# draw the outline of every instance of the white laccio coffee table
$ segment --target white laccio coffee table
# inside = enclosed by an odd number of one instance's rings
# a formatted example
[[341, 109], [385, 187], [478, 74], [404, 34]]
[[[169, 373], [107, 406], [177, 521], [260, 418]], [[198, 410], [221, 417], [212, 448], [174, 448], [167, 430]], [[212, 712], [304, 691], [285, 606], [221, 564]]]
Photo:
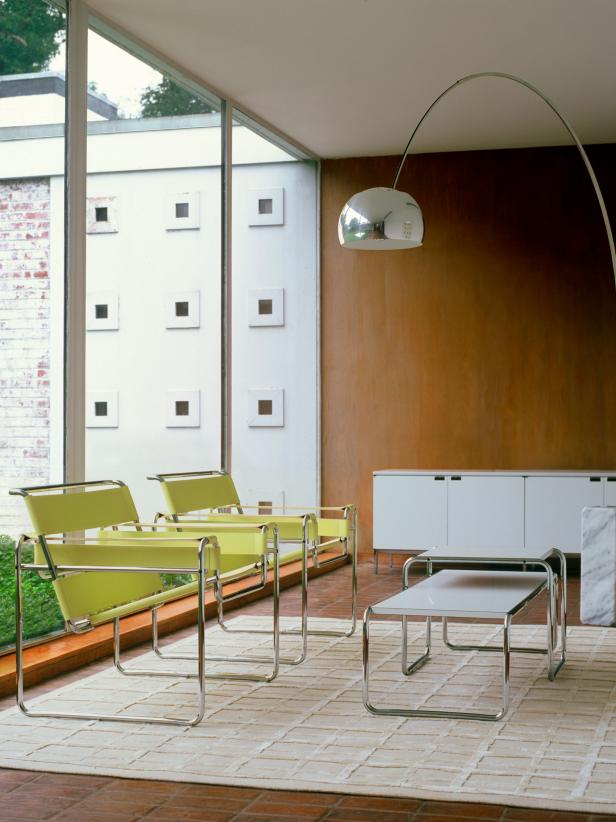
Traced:
[[[363, 704], [369, 712], [379, 715], [392, 716], [485, 720], [498, 720], [503, 718], [508, 709], [511, 644], [510, 639], [512, 617], [537, 595], [548, 588], [548, 575], [544, 572], [533, 572], [442, 570], [393, 596], [371, 606], [365, 612], [363, 622]], [[402, 673], [406, 676], [413, 674], [429, 660], [431, 652], [431, 620], [436, 617], [442, 618], [445, 625], [448, 618], [498, 619], [503, 621], [503, 645], [497, 648], [490, 646], [471, 646], [478, 651], [501, 651], [503, 658], [502, 689], [502, 708], [496, 713], [428, 708], [378, 707], [371, 702], [369, 693], [370, 671], [369, 659], [370, 641], [370, 620], [373, 615], [402, 617], [401, 652]], [[424, 653], [409, 665], [407, 658], [407, 619], [414, 616], [426, 617], [426, 640]], [[553, 637], [552, 608], [547, 607], [548, 637]]]
[[[512, 651], [518, 653], [543, 654], [548, 656], [548, 679], [553, 680], [566, 660], [567, 600], [567, 571], [565, 554], [559, 549], [554, 547], [544, 548], [460, 548], [434, 547], [406, 560], [403, 569], [403, 587], [408, 589], [408, 580], [411, 567], [417, 563], [424, 563], [430, 576], [434, 562], [440, 565], [518, 565], [524, 570], [533, 567], [542, 569], [547, 578], [548, 602], [548, 623], [551, 627], [545, 648], [513, 647]], [[501, 648], [460, 644], [455, 644], [449, 640], [447, 619], [443, 618], [443, 640], [449, 649], [462, 651], [469, 650], [499, 651]], [[554, 574], [548, 560], [553, 557], [559, 561], [560, 574]], [[560, 643], [558, 633], [558, 610], [560, 611]], [[560, 609], [557, 606], [560, 597]]]

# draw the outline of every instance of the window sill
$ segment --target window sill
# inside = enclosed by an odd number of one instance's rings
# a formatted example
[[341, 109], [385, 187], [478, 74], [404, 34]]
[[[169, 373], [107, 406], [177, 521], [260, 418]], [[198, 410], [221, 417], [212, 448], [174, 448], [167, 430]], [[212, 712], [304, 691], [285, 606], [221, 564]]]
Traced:
[[[113, 629], [111, 624], [106, 624], [80, 635], [70, 634], [27, 648], [24, 652], [24, 678], [26, 686], [31, 686], [104, 657], [113, 655]], [[197, 596], [190, 596], [161, 607], [159, 611], [159, 635], [164, 635], [196, 623]], [[151, 638], [151, 614], [147, 611], [122, 619], [120, 631], [122, 647], [126, 648], [146, 642]], [[15, 693], [15, 653], [0, 658], [0, 697]], [[283, 567], [281, 571], [281, 589], [287, 588], [299, 583], [301, 578], [301, 562], [295, 562]], [[271, 594], [271, 582], [264, 590], [249, 593], [227, 604], [225, 610], [229, 611]], [[309, 568], [309, 578], [315, 577], [341, 567], [349, 561], [346, 557], [321, 568]], [[240, 593], [251, 585], [251, 580], [242, 580], [224, 587], [227, 593]], [[216, 614], [216, 605], [212, 591], [206, 594], [206, 618], [213, 618]]]

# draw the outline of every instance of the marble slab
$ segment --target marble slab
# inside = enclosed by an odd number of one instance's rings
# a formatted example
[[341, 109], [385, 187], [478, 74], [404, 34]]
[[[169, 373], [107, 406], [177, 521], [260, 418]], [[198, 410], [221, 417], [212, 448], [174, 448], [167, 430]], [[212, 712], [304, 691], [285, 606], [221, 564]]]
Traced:
[[616, 624], [616, 507], [585, 507], [582, 512], [581, 573], [581, 592], [580, 619], [583, 624], [610, 626]]

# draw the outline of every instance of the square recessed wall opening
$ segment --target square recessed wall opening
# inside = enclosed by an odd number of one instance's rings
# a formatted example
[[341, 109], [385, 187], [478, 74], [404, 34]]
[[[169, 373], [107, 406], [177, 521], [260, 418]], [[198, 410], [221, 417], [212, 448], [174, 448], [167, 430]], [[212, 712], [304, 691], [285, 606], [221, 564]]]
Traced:
[[89, 292], [86, 295], [86, 329], [89, 331], [102, 331], [117, 330], [119, 326], [119, 300], [117, 292], [105, 291]]
[[87, 198], [86, 227], [87, 234], [106, 234], [118, 232], [118, 216], [117, 197], [113, 196], [95, 196]]
[[175, 301], [175, 317], [189, 317], [189, 301]]
[[168, 194], [166, 200], [166, 229], [172, 231], [176, 230], [197, 229], [200, 227], [200, 196], [199, 192], [182, 192], [174, 194]]
[[249, 427], [284, 427], [284, 389], [248, 389], [247, 422]]
[[199, 390], [175, 390], [167, 392], [166, 428], [199, 428], [201, 424], [200, 417], [200, 394]]
[[249, 226], [279, 226], [284, 225], [284, 190], [281, 186], [276, 188], [256, 189], [252, 189], [248, 191], [248, 222]]
[[269, 288], [267, 289], [249, 289], [247, 296], [248, 325], [252, 327], [265, 326], [283, 326], [285, 322], [284, 317], [284, 289], [280, 288]]
[[117, 428], [119, 423], [118, 404], [118, 391], [95, 391], [86, 393], [86, 428]]
[[194, 291], [192, 292], [173, 292], [165, 294], [165, 327], [171, 329], [192, 328], [196, 328], [200, 327], [200, 291]]

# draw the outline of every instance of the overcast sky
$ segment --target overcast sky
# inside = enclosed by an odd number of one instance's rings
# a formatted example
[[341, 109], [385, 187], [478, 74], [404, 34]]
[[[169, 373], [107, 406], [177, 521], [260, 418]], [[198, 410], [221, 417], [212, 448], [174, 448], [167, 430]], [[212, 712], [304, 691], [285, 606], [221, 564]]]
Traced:
[[[122, 115], [126, 117], [138, 116], [140, 107], [139, 99], [142, 92], [148, 85], [155, 85], [160, 82], [162, 75], [144, 63], [90, 30], [88, 41], [88, 82], [94, 82], [98, 92], [105, 94], [112, 101], [118, 104]], [[65, 72], [65, 50], [63, 45], [60, 52], [50, 65], [50, 70]]]

